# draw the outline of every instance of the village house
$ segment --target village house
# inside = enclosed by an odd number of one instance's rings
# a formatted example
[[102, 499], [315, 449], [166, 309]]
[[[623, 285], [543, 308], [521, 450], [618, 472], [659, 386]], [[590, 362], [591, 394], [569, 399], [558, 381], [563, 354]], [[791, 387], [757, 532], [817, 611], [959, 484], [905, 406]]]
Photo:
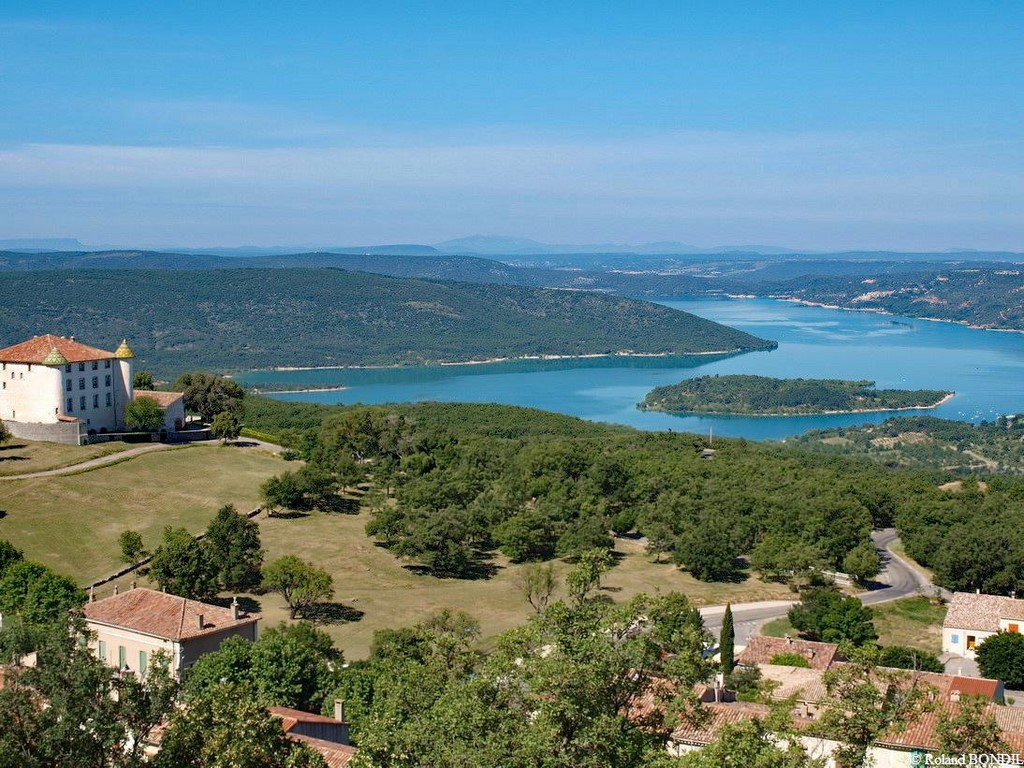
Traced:
[[[88, 441], [90, 435], [123, 431], [125, 408], [136, 397], [133, 386], [133, 352], [126, 339], [112, 352], [81, 343], [74, 338], [47, 334], [0, 349], [0, 418], [11, 433], [20, 438], [78, 445]], [[181, 393], [146, 392], [139, 395], [155, 399], [165, 410], [164, 430], [173, 431], [184, 427], [185, 416]]]
[[226, 608], [144, 588], [136, 588], [107, 598], [87, 603], [84, 610], [87, 627], [93, 635], [90, 639], [90, 647], [98, 658], [119, 669], [144, 675], [155, 651], [163, 651], [170, 660], [170, 672], [180, 680], [202, 655], [218, 650], [226, 638], [238, 636], [254, 642], [257, 637], [260, 614], [243, 612], [236, 601]]
[[[1003, 689], [1000, 681], [942, 674], [901, 671], [915, 683], [926, 686], [931, 705], [909, 722], [894, 723], [868, 750], [869, 763], [876, 768], [909, 768], [919, 764], [920, 755], [937, 752], [940, 748], [938, 725], [943, 715], [955, 715], [964, 696], [977, 696], [988, 700], [984, 715], [993, 717], [998, 724], [1010, 754], [1017, 756], [1024, 754], [1024, 709], [1002, 705]], [[815, 735], [813, 728], [827, 693], [823, 678], [828, 669], [758, 664], [763, 680], [773, 684], [772, 697], [776, 702], [792, 701], [791, 725], [801, 745], [810, 757], [823, 760], [825, 768], [835, 768], [833, 754], [839, 745], [836, 741]], [[678, 727], [670, 737], [669, 750], [678, 756], [700, 749], [714, 741], [724, 726], [756, 719], [764, 722], [773, 711], [768, 704], [730, 701], [730, 697], [708, 697], [701, 685], [696, 693], [702, 700], [707, 717]], [[831, 668], [843, 663], [836, 660]]]
[[976, 648], [987, 638], [1000, 632], [1018, 633], [1024, 625], [1024, 600], [1008, 597], [976, 593], [966, 593], [956, 592], [948, 604], [948, 609], [943, 625], [942, 653], [948, 653], [972, 659], [976, 657]]

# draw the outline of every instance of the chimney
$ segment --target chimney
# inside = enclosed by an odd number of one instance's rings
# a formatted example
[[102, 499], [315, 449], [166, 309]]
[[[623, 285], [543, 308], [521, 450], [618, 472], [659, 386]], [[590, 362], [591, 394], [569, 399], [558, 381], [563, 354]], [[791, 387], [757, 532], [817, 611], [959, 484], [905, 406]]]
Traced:
[[89, 601], [90, 603], [95, 601], [95, 588], [94, 586], [90, 586], [89, 593]]
[[792, 645], [793, 641], [792, 637], [787, 633], [784, 637], [787, 645]]
[[119, 592], [119, 589], [117, 584], [115, 584], [113, 590], [114, 597], [115, 596], [117, 596]]
[[198, 614], [197, 621], [198, 629], [203, 629], [205, 625], [204, 618], [204, 614]]
[[334, 719], [340, 722], [344, 722], [344, 700], [337, 697], [334, 701]]
[[979, 595], [980, 595], [980, 588], [976, 588], [976, 594]]
[[240, 617], [240, 607], [236, 596], [234, 596], [231, 605], [232, 619], [237, 621]]
[[131, 589], [133, 589], [133, 590], [137, 588], [137, 582], [136, 580], [132, 580], [131, 585]]

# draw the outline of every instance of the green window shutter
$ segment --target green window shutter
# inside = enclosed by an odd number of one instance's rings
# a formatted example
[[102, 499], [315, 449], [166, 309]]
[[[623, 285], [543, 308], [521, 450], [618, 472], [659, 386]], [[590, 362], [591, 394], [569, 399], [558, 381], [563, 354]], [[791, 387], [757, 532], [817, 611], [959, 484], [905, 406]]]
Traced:
[[98, 656], [103, 662], [107, 662], [107, 655], [106, 642], [101, 639], [98, 643]]
[[126, 665], [126, 648], [122, 645], [118, 645], [118, 668], [123, 669]]
[[144, 651], [139, 651], [139, 661], [138, 672], [140, 676], [145, 675], [147, 668], [147, 653]]

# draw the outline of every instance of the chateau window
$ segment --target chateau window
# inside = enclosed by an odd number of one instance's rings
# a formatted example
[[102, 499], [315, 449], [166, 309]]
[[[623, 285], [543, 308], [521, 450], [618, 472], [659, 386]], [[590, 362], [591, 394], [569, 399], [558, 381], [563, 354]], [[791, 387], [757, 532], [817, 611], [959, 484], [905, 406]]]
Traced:
[[1, 388], [6, 389], [6, 382], [2, 382], [3, 386], [3, 387]]
[[107, 661], [107, 655], [106, 642], [101, 639], [98, 643], [98, 655], [101, 660], [105, 662]]
[[86, 403], [86, 397], [81, 395], [80, 400], [80, 408], [81, 410], [85, 410], [87, 406]]
[[111, 386], [111, 376], [112, 375], [109, 374], [105, 375], [105, 386], [107, 387]]
[[99, 395], [94, 393], [93, 398], [93, 408], [98, 408], [99, 406]]
[[110, 407], [112, 404], [112, 396], [110, 392], [106, 392], [106, 406]]
[[70, 373], [71, 371], [72, 373], [72, 366], [71, 364], [67, 364], [66, 367], [66, 372]]
[[19, 372], [19, 380], [23, 379], [23, 372]]
[[92, 370], [98, 370], [98, 361], [93, 361], [92, 364]]
[[70, 392], [73, 388], [73, 383], [72, 379], [67, 379], [66, 382], [66, 391]]
[[82, 378], [79, 378], [79, 389], [83, 391], [86, 387], [86, 380], [83, 376]]
[[73, 412], [73, 398], [67, 398], [67, 406], [66, 410], [68, 414]]
[[92, 388], [98, 388], [98, 382], [99, 380], [97, 376], [93, 376], [95, 377], [92, 377]]
[[104, 368], [109, 369], [111, 366], [111, 361], [108, 359], [104, 361]]
[[83, 362], [78, 364], [78, 368], [79, 372], [84, 372], [85, 370], [85, 363]]

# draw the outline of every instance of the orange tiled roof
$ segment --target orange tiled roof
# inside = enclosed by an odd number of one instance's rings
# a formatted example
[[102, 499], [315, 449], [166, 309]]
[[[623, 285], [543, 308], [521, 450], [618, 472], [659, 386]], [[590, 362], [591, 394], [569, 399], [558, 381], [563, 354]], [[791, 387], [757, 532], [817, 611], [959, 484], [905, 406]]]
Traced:
[[320, 723], [337, 725], [342, 722], [333, 718], [301, 710], [284, 707], [272, 706], [267, 709], [273, 715], [279, 717], [282, 721], [282, 727], [286, 732], [290, 732], [298, 722], [312, 723]]
[[1024, 601], [1003, 596], [957, 592], [953, 596], [949, 603], [943, 627], [968, 630], [972, 629], [982, 631], [998, 632], [1000, 619], [1024, 619]]
[[754, 703], [737, 702], [733, 703], [710, 703], [702, 705], [702, 709], [708, 716], [697, 724], [686, 723], [675, 729], [671, 736], [672, 741], [696, 745], [705, 745], [712, 742], [721, 728], [728, 725], [755, 719], [765, 720], [771, 713], [771, 707]]
[[289, 734], [289, 738], [297, 742], [306, 744], [321, 755], [329, 768], [346, 768], [357, 753], [357, 749], [351, 746], [339, 744], [298, 734]]
[[0, 361], [12, 363], [28, 363], [41, 364], [46, 360], [53, 350], [57, 350], [69, 363], [74, 363], [111, 358], [115, 357], [114, 353], [80, 343], [72, 339], [50, 334], [45, 334], [0, 350]]
[[790, 653], [799, 655], [806, 658], [812, 669], [823, 670], [829, 668], [837, 659], [838, 645], [830, 643], [816, 642], [792, 638], [780, 638], [764, 636], [751, 637], [747, 646], [737, 659], [738, 663], [750, 666], [771, 663], [772, 658], [780, 654]]
[[134, 395], [134, 399], [147, 398], [154, 400], [159, 405], [164, 408], [183, 398], [183, 393], [179, 392], [156, 391], [150, 390], [137, 390]]
[[[231, 609], [184, 598], [144, 588], [137, 588], [108, 598], [87, 604], [85, 608], [85, 616], [87, 620], [128, 629], [169, 640], [179, 641], [219, 632], [230, 627], [253, 623], [261, 618], [259, 614], [242, 612], [238, 619], [234, 619]], [[203, 626], [199, 626], [199, 616], [203, 618]]]

